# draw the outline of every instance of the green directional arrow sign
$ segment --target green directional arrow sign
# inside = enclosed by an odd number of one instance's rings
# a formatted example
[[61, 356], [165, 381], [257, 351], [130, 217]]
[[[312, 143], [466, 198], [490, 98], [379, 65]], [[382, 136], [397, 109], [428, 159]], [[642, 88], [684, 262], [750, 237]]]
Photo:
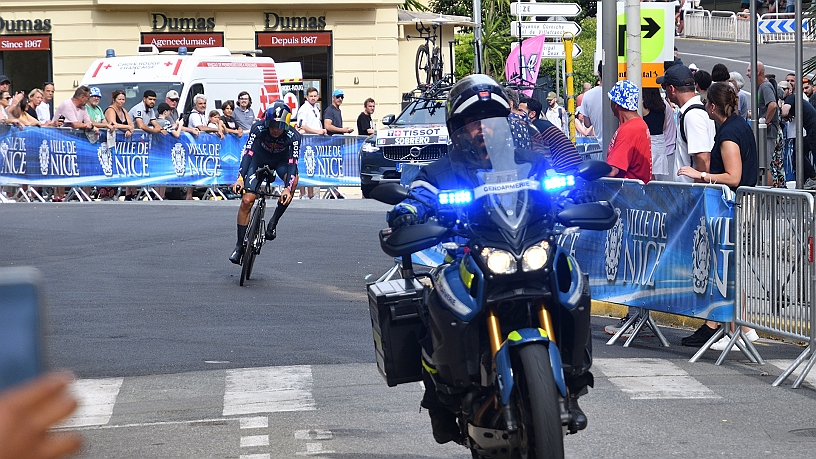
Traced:
[[[674, 33], [673, 10], [669, 15], [669, 8], [672, 4], [652, 3], [641, 3], [641, 62], [646, 63], [652, 62], [657, 63], [673, 59], [673, 45]], [[618, 30], [618, 44], [617, 51], [619, 63], [626, 62], [626, 16], [619, 6], [617, 18]]]

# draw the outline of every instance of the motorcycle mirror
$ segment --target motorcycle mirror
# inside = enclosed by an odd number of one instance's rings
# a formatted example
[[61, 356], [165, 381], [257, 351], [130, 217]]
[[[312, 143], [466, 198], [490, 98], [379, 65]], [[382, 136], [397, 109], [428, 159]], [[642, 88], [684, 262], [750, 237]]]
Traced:
[[394, 205], [398, 204], [408, 197], [409, 195], [408, 189], [397, 183], [392, 182], [390, 183], [385, 183], [374, 187], [370, 194], [371, 197], [376, 200], [387, 204]]
[[595, 202], [591, 203], [578, 204], [569, 207], [558, 213], [555, 220], [560, 224], [566, 227], [577, 227], [587, 230], [607, 230], [613, 228], [618, 219], [618, 215], [613, 208], [605, 204]]
[[588, 160], [577, 166], [577, 174], [585, 180], [592, 181], [607, 176], [612, 170], [610, 165], [603, 161], [597, 160]]
[[434, 246], [440, 243], [449, 231], [446, 227], [430, 223], [425, 224], [413, 225], [400, 228], [395, 230], [386, 238], [381, 234], [380, 239], [381, 248], [387, 255], [395, 257], [408, 255]]

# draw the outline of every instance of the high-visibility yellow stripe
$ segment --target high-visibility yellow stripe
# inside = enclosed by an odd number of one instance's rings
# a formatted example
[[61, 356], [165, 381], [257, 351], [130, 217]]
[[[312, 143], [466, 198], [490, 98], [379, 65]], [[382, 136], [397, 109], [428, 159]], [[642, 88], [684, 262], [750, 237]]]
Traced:
[[468, 289], [472, 288], [471, 287], [472, 281], [475, 276], [471, 273], [465, 268], [464, 260], [460, 263], [459, 270], [460, 278]]

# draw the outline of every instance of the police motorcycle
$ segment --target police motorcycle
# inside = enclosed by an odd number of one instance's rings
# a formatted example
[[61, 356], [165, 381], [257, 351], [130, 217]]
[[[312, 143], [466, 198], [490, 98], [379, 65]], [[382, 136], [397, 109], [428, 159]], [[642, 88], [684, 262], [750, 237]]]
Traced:
[[[553, 173], [540, 153], [512, 147], [513, 139], [505, 118], [495, 117], [469, 123], [461, 129], [470, 130], [475, 147], [468, 158], [451, 157], [447, 174], [456, 180], [440, 180], [444, 185], [457, 184], [428, 194], [394, 184], [383, 184], [372, 190], [372, 197], [386, 203], [422, 207], [431, 210], [414, 224], [380, 231], [380, 246], [387, 255], [403, 258], [403, 280], [369, 286], [378, 366], [390, 385], [426, 378], [437, 401], [454, 415], [459, 431], [454, 440], [470, 449], [474, 458], [564, 458], [563, 436], [577, 431], [571, 417], [570, 376], [587, 374], [591, 363], [589, 279], [566, 250], [558, 245], [559, 235], [579, 229], [604, 231], [613, 227], [618, 217], [608, 204], [577, 199], [566, 190], [581, 190], [586, 182], [607, 175], [610, 166], [598, 161], [584, 162], [572, 175]], [[450, 254], [449, 263], [423, 276], [428, 288], [415, 280], [410, 255], [443, 242]], [[407, 310], [414, 306], [414, 325], [409, 325]], [[425, 333], [424, 351], [413, 341]], [[432, 163], [425, 171], [440, 169]], [[406, 334], [405, 326], [418, 327]], [[421, 361], [411, 359], [421, 354]]]

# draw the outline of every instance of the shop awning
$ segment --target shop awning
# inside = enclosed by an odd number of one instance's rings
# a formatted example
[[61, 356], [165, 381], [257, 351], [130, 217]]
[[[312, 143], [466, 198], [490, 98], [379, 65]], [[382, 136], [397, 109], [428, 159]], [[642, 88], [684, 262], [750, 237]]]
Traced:
[[434, 23], [457, 26], [473, 27], [476, 25], [470, 17], [426, 12], [411, 11], [398, 9], [398, 23], [403, 25], [421, 22], [425, 24], [429, 24]]

